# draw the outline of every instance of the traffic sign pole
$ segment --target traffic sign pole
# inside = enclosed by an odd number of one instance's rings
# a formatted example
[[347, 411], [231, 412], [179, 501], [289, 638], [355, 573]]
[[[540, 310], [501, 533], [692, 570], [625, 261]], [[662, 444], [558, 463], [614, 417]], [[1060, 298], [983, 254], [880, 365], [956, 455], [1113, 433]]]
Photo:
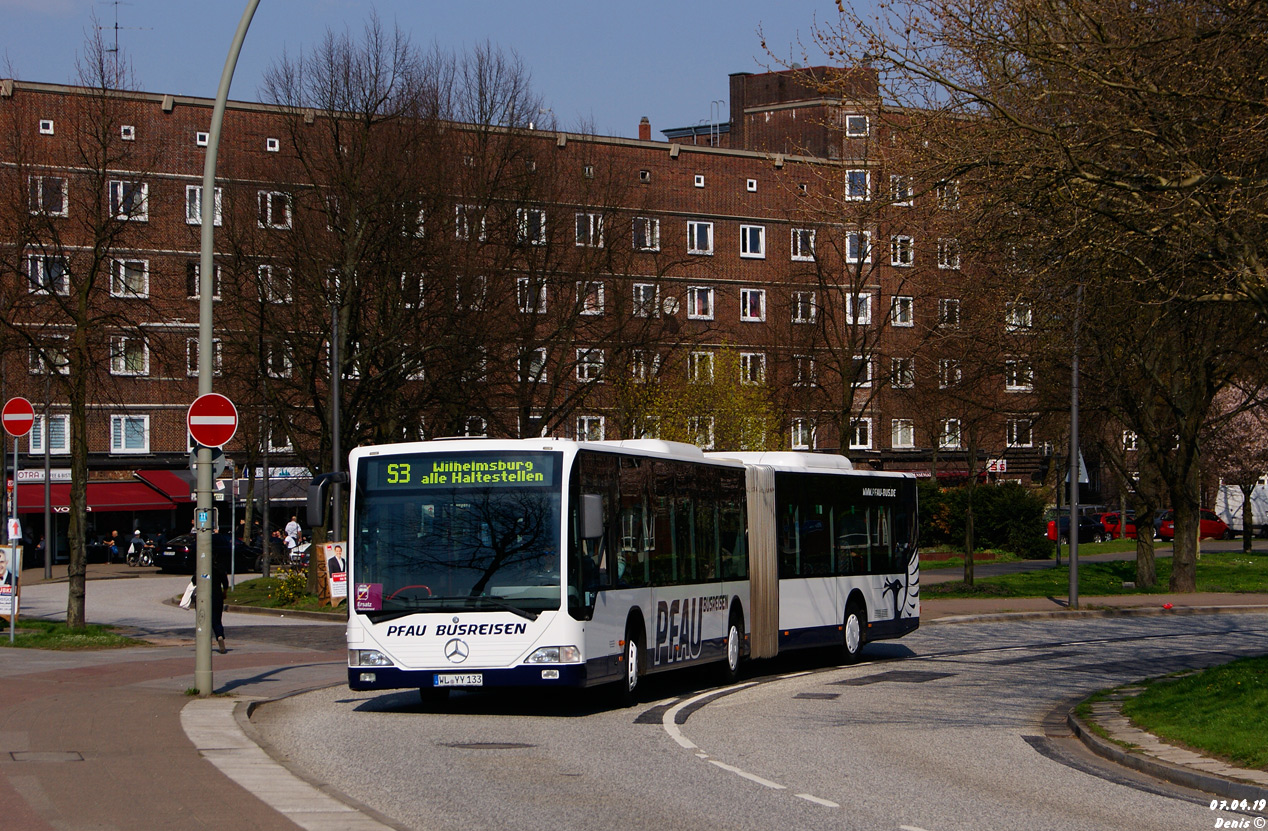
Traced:
[[[8, 400], [0, 410], [0, 423], [13, 440], [13, 483], [9, 493], [9, 513], [6, 528], [13, 526], [19, 519], [18, 484], [18, 439], [30, 432], [34, 424], [34, 408], [26, 398], [15, 397]], [[11, 549], [8, 560], [8, 568], [14, 575], [12, 590], [10, 597], [9, 631], [11, 646], [14, 642], [18, 620], [18, 612], [21, 566], [20, 533], [9, 540]]]

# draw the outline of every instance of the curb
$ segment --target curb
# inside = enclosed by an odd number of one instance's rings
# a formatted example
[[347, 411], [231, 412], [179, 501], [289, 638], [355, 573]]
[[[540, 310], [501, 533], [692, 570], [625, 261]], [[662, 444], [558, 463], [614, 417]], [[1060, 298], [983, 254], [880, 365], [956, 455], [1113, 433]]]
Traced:
[[1071, 711], [1066, 718], [1067, 724], [1078, 739], [1090, 750], [1100, 756], [1121, 765], [1174, 784], [1232, 799], [1253, 801], [1268, 798], [1268, 788], [1171, 764], [1155, 758], [1134, 753], [1097, 735]]
[[[226, 604], [223, 608], [224, 612], [272, 617], [335, 623], [347, 621], [347, 613], [302, 611], [297, 610], [283, 611], [271, 608]], [[179, 608], [179, 597], [174, 597], [163, 600], [163, 605]]]
[[921, 626], [949, 624], [1068, 618], [1097, 618], [1143, 616], [1217, 614], [1268, 614], [1268, 606], [1261, 605], [1247, 606], [1206, 606], [1162, 608], [1158, 607], [1127, 607], [1069, 610], [1008, 612], [954, 615], [929, 619], [921, 618]]

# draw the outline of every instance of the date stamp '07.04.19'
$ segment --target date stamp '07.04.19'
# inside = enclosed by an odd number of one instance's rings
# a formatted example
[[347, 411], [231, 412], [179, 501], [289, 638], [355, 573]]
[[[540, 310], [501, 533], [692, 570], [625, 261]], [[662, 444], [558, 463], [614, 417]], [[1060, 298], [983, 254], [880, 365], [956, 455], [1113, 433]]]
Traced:
[[[1260, 799], [1255, 800], [1237, 799], [1212, 799], [1209, 805], [1211, 811], [1242, 813], [1249, 812], [1261, 812], [1268, 808], [1268, 800]], [[1215, 820], [1214, 829], [1265, 829], [1268, 823], [1263, 816], [1250, 817], [1240, 816], [1219, 817]]]

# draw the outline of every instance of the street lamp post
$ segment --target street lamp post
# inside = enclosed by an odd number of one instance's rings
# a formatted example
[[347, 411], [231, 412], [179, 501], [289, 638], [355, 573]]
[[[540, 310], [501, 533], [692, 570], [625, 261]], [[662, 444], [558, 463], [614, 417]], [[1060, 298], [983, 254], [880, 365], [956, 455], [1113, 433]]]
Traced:
[[[199, 286], [199, 336], [198, 383], [200, 396], [212, 392], [213, 360], [213, 302], [214, 280], [213, 241], [216, 166], [219, 142], [230, 84], [240, 51], [259, 0], [248, 0], [235, 34], [223, 68], [211, 121], [204, 167], [200, 209], [201, 215], [201, 236]], [[196, 530], [196, 595], [198, 599], [196, 617], [195, 684], [200, 696], [209, 696], [213, 690], [210, 625], [212, 557], [212, 524], [204, 521]], [[196, 517], [211, 516], [213, 468], [211, 447], [200, 446], [197, 453]]]

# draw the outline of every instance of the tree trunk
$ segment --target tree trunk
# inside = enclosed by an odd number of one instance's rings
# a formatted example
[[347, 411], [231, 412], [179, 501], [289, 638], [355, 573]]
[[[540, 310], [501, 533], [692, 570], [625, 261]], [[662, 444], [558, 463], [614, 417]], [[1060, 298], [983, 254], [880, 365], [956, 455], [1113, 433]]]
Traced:
[[1249, 554], [1252, 550], [1252, 541], [1254, 532], [1252, 494], [1256, 483], [1252, 482], [1248, 485], [1244, 483], [1239, 485], [1243, 498], [1243, 518], [1242, 551]]
[[1196, 592], [1196, 566], [1199, 528], [1197, 507], [1190, 506], [1173, 508], [1174, 530], [1172, 568], [1169, 586], [1172, 592]]
[[1150, 504], [1142, 504], [1136, 516], [1136, 584], [1139, 589], [1153, 588], [1157, 582], [1155, 555], [1155, 543], [1153, 538], [1155, 507]]
[[974, 585], [974, 555], [975, 543], [974, 537], [973, 486], [970, 485], [965, 521], [964, 583], [970, 586]]

